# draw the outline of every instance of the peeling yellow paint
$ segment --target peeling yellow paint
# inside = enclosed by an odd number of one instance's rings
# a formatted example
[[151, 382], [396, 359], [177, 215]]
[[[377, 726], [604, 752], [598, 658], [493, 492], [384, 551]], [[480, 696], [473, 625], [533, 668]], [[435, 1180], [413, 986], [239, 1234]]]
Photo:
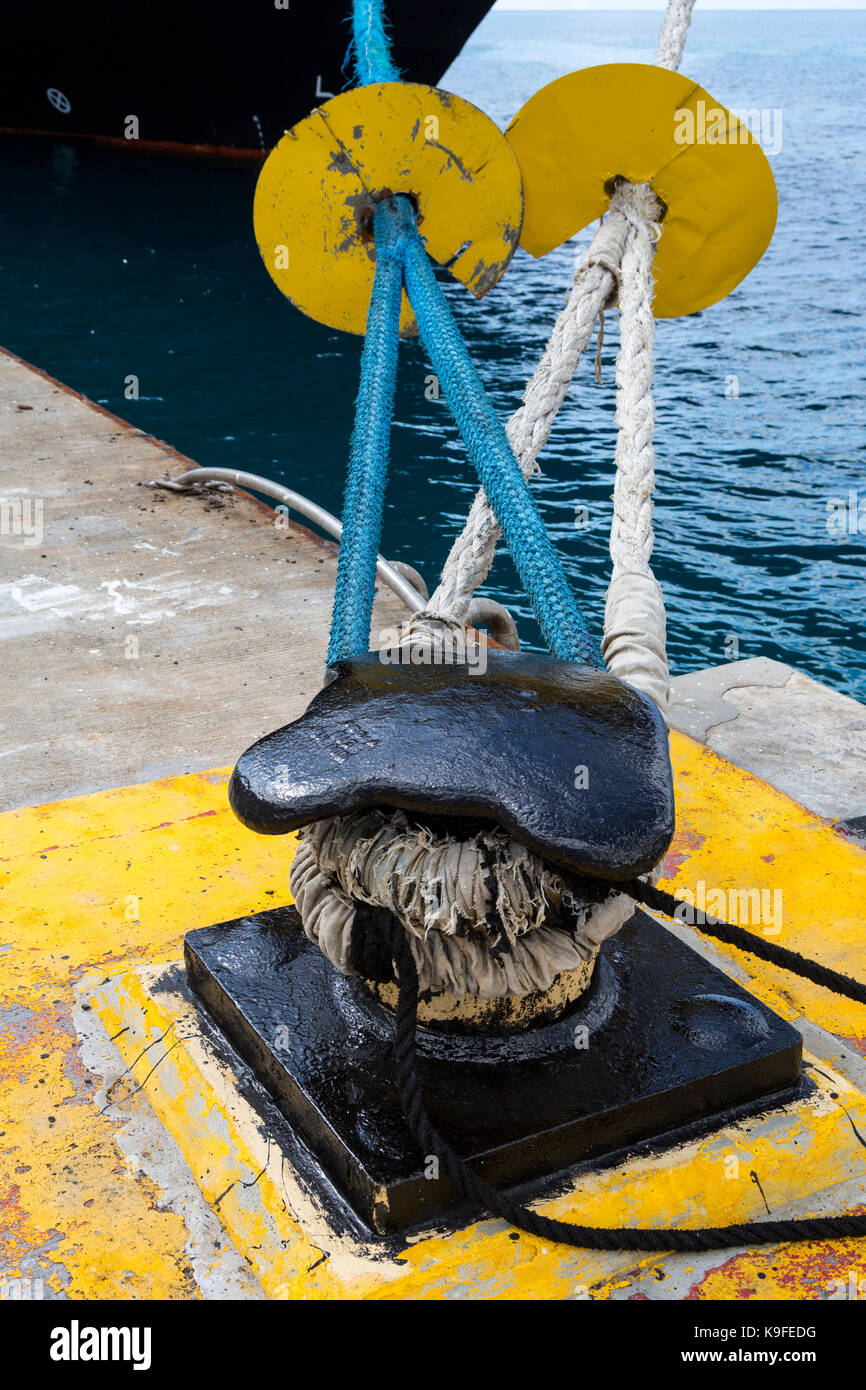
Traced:
[[808, 1299], [840, 1301], [866, 1300], [866, 1252], [862, 1239], [813, 1245], [788, 1247], [782, 1256], [778, 1250], [762, 1250], [743, 1253], [724, 1259], [691, 1287], [688, 1297], [695, 1300], [795, 1300]]
[[113, 1139], [120, 1116], [100, 1115], [89, 1098], [97, 1083], [81, 1065], [71, 1016], [75, 984], [86, 968], [115, 973], [122, 963], [176, 957], [184, 931], [247, 910], [260, 910], [284, 899], [293, 842], [267, 842], [241, 828], [227, 807], [225, 769], [7, 813], [0, 817], [0, 1161], [0, 1265], [7, 1279], [32, 1271], [31, 1260], [47, 1286], [80, 1298], [132, 1297], [187, 1298], [198, 1296], [185, 1251], [189, 1233], [178, 1214], [158, 1207], [159, 1194], [150, 1179], [131, 1173]]
[[[676, 785], [677, 831], [665, 863], [661, 885], [676, 895], [703, 882], [708, 888], [781, 890], [782, 920], [778, 933], [771, 929], [766, 938], [866, 983], [866, 849], [836, 833], [832, 825], [749, 773], [685, 735], [674, 732], [670, 738]], [[866, 1007], [724, 945], [717, 948], [748, 971], [752, 991], [789, 1019], [803, 1015], [866, 1054]], [[761, 935], [766, 927], [740, 923]]]
[[[591, 1252], [550, 1244], [486, 1218], [448, 1235], [426, 1235], [401, 1249], [398, 1241], [362, 1242], [329, 1228], [327, 1211], [310, 1200], [292, 1167], [261, 1133], [258, 1124], [201, 1043], [192, 1010], [150, 971], [127, 975], [96, 993], [93, 1003], [110, 1033], [124, 1028], [117, 1045], [139, 1081], [146, 1076], [150, 1102], [176, 1138], [210, 1203], [225, 1192], [219, 1212], [238, 1247], [247, 1254], [260, 1283], [274, 1297], [310, 1298], [439, 1299], [459, 1288], [462, 1296], [477, 1299], [606, 1297], [629, 1282], [624, 1274], [660, 1264], [660, 1256]], [[701, 1140], [584, 1176], [567, 1190], [536, 1205], [548, 1215], [604, 1226], [719, 1225], [764, 1216], [764, 1193], [774, 1209], [861, 1174], [866, 1201], [866, 1163], [851, 1124], [866, 1128], [866, 1096], [830, 1069], [816, 1076], [817, 1092], [783, 1108], [733, 1124]], [[156, 1049], [142, 1057], [142, 1047], [152, 1040]]]
[[[365, 331], [375, 268], [370, 221], [375, 200], [387, 193], [411, 195], [417, 205], [419, 234], [430, 256], [480, 299], [502, 277], [517, 247], [523, 212], [520, 172], [512, 148], [493, 121], [464, 99], [428, 86], [409, 83], [377, 83], [343, 92], [321, 105], [287, 132], [266, 160], [257, 183], [254, 207], [255, 234], [266, 268], [281, 291], [303, 312], [330, 326], [362, 335]], [[418, 332], [405, 291], [400, 316], [401, 333]]]

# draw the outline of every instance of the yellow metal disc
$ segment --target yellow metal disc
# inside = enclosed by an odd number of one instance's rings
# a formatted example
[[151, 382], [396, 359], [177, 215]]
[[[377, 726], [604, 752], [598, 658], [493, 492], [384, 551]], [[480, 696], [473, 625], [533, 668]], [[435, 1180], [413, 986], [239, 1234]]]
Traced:
[[668, 208], [654, 263], [656, 287], [654, 313], [661, 318], [691, 314], [723, 298], [750, 272], [768, 246], [775, 225], [777, 208], [775, 184], [767, 158], [745, 125], [687, 77], [655, 66], [617, 63], [583, 70], [558, 79], [534, 95], [518, 113], [507, 132], [521, 167], [525, 206], [521, 244], [536, 258], [553, 249], [607, 211], [610, 180], [620, 174], [635, 182], [649, 182]]
[[[520, 170], [510, 144], [487, 115], [459, 97], [419, 84], [381, 83], [351, 90], [332, 98], [287, 132], [265, 162], [255, 192], [254, 221], [256, 238], [267, 269], [283, 293], [303, 312], [332, 327], [364, 333], [375, 267], [372, 227], [373, 202], [385, 193], [411, 194], [417, 204], [420, 234], [432, 259], [443, 265], [477, 297], [484, 296], [504, 273], [519, 240], [522, 217]], [[401, 315], [401, 333], [418, 332], [405, 293]]]

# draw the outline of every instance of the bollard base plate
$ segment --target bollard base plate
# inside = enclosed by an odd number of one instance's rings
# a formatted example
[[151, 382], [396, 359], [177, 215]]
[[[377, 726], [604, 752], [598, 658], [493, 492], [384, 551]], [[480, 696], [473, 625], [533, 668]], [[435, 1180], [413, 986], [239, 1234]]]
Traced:
[[[787, 1101], [800, 1084], [802, 1044], [796, 1029], [640, 910], [603, 948], [591, 987], [561, 1019], [519, 1034], [454, 1035], [418, 1029], [419, 1074], [431, 1119], [444, 1138], [488, 1180], [509, 1187], [557, 1174], [580, 1162], [612, 1157], [637, 1144], [674, 1142], [690, 1127], [711, 1128], [730, 1120], [739, 1111]], [[454, 1205], [457, 1196], [430, 1156], [418, 1153], [403, 1116], [391, 1069], [392, 1020], [359, 980], [343, 978], [303, 934], [295, 908], [284, 907], [190, 932], [184, 941], [188, 983], [359, 1216], [375, 1231], [388, 1234], [430, 1219]]]

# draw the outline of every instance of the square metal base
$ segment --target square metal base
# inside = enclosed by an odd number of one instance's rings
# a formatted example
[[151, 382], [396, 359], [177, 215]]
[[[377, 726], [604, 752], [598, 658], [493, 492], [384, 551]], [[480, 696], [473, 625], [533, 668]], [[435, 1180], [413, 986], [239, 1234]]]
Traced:
[[[520, 1034], [469, 1037], [418, 1030], [419, 1072], [430, 1117], [445, 1139], [489, 1181], [508, 1186], [556, 1173], [578, 1162], [665, 1135], [701, 1120], [720, 1123], [739, 1107], [789, 1092], [800, 1083], [801, 1039], [797, 1031], [641, 911], [604, 945], [591, 987], [564, 1019]], [[343, 978], [305, 937], [294, 908], [281, 908], [188, 933], [184, 952], [189, 984], [360, 1216], [382, 1234], [418, 1222], [453, 1203], [455, 1195], [446, 1177], [434, 1178], [408, 1131], [391, 1077], [392, 1022], [359, 980]]]

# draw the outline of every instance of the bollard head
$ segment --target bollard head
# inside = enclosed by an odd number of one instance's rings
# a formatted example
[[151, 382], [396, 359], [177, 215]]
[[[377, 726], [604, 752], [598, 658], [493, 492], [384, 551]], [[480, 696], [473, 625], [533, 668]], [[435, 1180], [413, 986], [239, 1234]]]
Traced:
[[576, 874], [612, 882], [628, 880], [651, 869], [665, 853], [674, 831], [674, 802], [667, 729], [653, 702], [606, 671], [532, 654], [484, 649], [484, 670], [457, 661], [440, 664], [406, 664], [402, 649], [389, 661], [379, 652], [333, 666], [331, 680], [299, 719], [260, 740], [240, 757], [228, 792], [235, 813], [251, 830], [267, 834], [286, 833], [323, 818], [373, 807], [392, 807], [423, 815], [493, 822], [546, 860]]

